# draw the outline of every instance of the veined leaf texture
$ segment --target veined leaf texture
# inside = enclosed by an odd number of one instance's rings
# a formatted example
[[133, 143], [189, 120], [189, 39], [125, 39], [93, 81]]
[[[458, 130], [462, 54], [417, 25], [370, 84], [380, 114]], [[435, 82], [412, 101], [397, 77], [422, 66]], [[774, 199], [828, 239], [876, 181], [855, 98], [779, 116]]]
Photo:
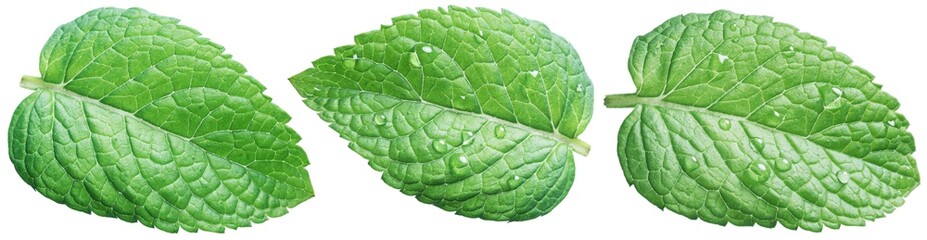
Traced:
[[505, 11], [451, 7], [447, 9], [423, 10], [417, 14], [395, 17], [390, 25], [356, 36], [354, 45], [336, 48], [334, 55], [321, 58], [313, 62], [313, 67], [292, 77], [291, 82], [312, 109], [349, 143], [350, 148], [368, 160], [371, 167], [381, 172], [383, 181], [405, 194], [414, 196], [420, 201], [468, 217], [505, 221], [529, 220], [548, 213], [566, 196], [574, 177], [573, 151], [586, 155], [590, 146], [576, 138], [585, 128], [591, 118], [593, 89], [576, 52], [568, 42], [540, 23]]
[[296, 144], [301, 138], [286, 124], [291, 118], [263, 94], [264, 86], [245, 73], [245, 68], [226, 54], [221, 46], [201, 36], [196, 30], [179, 24], [177, 19], [159, 16], [137, 8], [128, 9], [102, 8], [90, 12], [56, 29], [41, 52], [40, 77], [24, 77], [21, 86], [36, 90], [16, 109], [9, 131], [9, 145], [11, 160], [22, 179], [47, 198], [79, 211], [136, 222], [170, 232], [179, 230], [223, 232], [227, 228], [245, 227], [287, 213], [287, 208], [293, 207], [314, 195], [305, 166], [308, 162], [305, 152]]
[[610, 95], [605, 100], [606, 106], [635, 108], [621, 126], [618, 137], [618, 155], [626, 179], [651, 203], [690, 218], [718, 224], [774, 226], [778, 223], [787, 228], [820, 231], [823, 226], [836, 229], [843, 225], [862, 225], [895, 210], [919, 183], [920, 177], [912, 154], [915, 149], [913, 137], [907, 130], [909, 123], [898, 111], [899, 102], [873, 82], [873, 75], [852, 63], [849, 57], [828, 46], [824, 39], [802, 32], [788, 24], [773, 21], [771, 17], [743, 15], [727, 11], [718, 11], [711, 14], [689, 14], [675, 17], [634, 41], [628, 65], [637, 93]]
[[[674, 17], [633, 41], [628, 66], [635, 93], [607, 95], [605, 105], [612, 108], [634, 108], [619, 128], [617, 151], [622, 172], [628, 183], [653, 205], [687, 217], [721, 225], [782, 227], [817, 232], [825, 227], [860, 226], [894, 211], [919, 184], [920, 177], [913, 154], [916, 145], [898, 100], [873, 81], [875, 77], [822, 39], [766, 16], [750, 16], [723, 10], [708, 14], [693, 13]], [[307, 172], [308, 160], [297, 133], [287, 125], [291, 117], [264, 94], [265, 88], [217, 44], [176, 20], [139, 9], [99, 8], [57, 28], [40, 53], [40, 77], [23, 76], [21, 86], [35, 91], [16, 108], [9, 129], [9, 156], [18, 175], [43, 196], [78, 211], [134, 222], [169, 232], [218, 232], [250, 226], [281, 215], [315, 195]], [[574, 152], [586, 156], [591, 146], [580, 139], [593, 113], [593, 86], [574, 47], [542, 23], [506, 11], [450, 6], [392, 18], [391, 23], [353, 37], [353, 44], [339, 47], [288, 80], [309, 107], [393, 188], [422, 202], [465, 217], [497, 221], [526, 221], [548, 214], [566, 197], [574, 181]]]

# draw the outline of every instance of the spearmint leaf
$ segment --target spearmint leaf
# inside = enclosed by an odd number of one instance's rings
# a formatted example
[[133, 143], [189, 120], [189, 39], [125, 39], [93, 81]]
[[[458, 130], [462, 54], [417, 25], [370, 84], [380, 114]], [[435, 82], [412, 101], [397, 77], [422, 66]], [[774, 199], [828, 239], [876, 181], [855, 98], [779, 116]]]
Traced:
[[823, 225], [835, 229], [843, 225], [860, 226], [895, 210], [918, 184], [920, 179], [912, 153], [916, 150], [913, 137], [906, 129], [910, 123], [897, 111], [899, 102], [880, 88], [869, 72], [852, 64], [849, 57], [828, 46], [824, 40], [766, 16], [749, 16], [718, 10], [712, 14], [690, 14], [672, 18], [649, 33], [635, 40], [628, 65], [637, 93], [607, 96], [605, 105], [609, 107], [635, 107], [620, 128], [618, 150], [620, 163], [627, 180], [651, 203], [690, 218], [717, 224], [774, 226], [778, 223], [787, 228], [820, 231]]
[[394, 18], [391, 25], [355, 36], [355, 45], [336, 48], [335, 55], [317, 59], [311, 68], [289, 79], [310, 107], [349, 143], [349, 147], [368, 160], [371, 168], [382, 172], [383, 181], [405, 194], [414, 196], [420, 201], [468, 217], [502, 221], [529, 220], [548, 213], [566, 196], [574, 177], [573, 151], [585, 155], [590, 147], [576, 138], [585, 128], [591, 116], [593, 89], [576, 52], [564, 39], [554, 34], [543, 24], [523, 18], [504, 10], [500, 13], [485, 9], [452, 8], [421, 11], [417, 14]]
[[245, 68], [225, 53], [222, 47], [201, 36], [196, 30], [179, 24], [176, 19], [154, 15], [141, 9], [104, 8], [94, 10], [56, 30], [43, 49], [40, 60], [41, 77], [24, 77], [21, 86], [36, 90], [16, 109], [9, 131], [10, 155], [15, 168], [23, 180], [47, 198], [79, 211], [139, 223], [169, 232], [202, 230], [216, 232], [243, 227], [285, 214], [288, 208], [293, 207], [314, 195], [305, 166], [308, 162], [305, 152], [296, 144], [301, 138], [286, 125], [290, 117], [263, 94], [264, 86], [245, 73]]

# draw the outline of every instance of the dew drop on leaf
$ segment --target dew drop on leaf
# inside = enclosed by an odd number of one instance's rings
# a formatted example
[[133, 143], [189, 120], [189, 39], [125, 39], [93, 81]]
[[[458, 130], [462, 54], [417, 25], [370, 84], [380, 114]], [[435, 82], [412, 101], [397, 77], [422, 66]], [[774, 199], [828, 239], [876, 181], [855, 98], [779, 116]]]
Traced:
[[842, 98], [839, 98], [835, 99], [823, 107], [826, 109], [838, 109], [843, 107], [844, 105], [845, 100], [842, 99]]
[[448, 171], [454, 176], [466, 176], [469, 172], [469, 167], [468, 158], [464, 155], [455, 155], [447, 158], [447, 165]]
[[724, 130], [730, 130], [730, 129], [732, 126], [732, 124], [730, 120], [724, 118], [720, 118], [718, 121], [718, 127]]
[[444, 139], [440, 139], [442, 140], [434, 141], [432, 145], [434, 150], [440, 153], [442, 153], [447, 152], [448, 148], [448, 146], [445, 140]]
[[503, 138], [507, 135], [505, 127], [502, 125], [497, 125], [494, 130], [494, 134], [496, 138]]
[[577, 85], [576, 87], [576, 91], [580, 93], [584, 92], [584, 88], [580, 85]]
[[781, 53], [786, 57], [790, 57], [788, 58], [795, 56], [795, 52], [796, 53], [793, 46], [789, 46], [789, 49]]
[[417, 54], [411, 54], [410, 57], [409, 61], [411, 65], [412, 66], [416, 68], [420, 68], [421, 67], [421, 63]]
[[836, 87], [832, 88], [832, 91], [839, 97], [841, 97], [843, 93], [842, 90]]
[[736, 23], [736, 22], [734, 23], [730, 23], [728, 26], [728, 28], [732, 31], [737, 31], [741, 28], [740, 23]]
[[886, 123], [888, 123], [888, 125], [894, 127], [895, 125], [895, 120], [890, 120]]
[[757, 164], [753, 165], [747, 170], [746, 181], [752, 183], [762, 183], [767, 181], [770, 177], [770, 172], [766, 165], [762, 163]]
[[347, 69], [354, 69], [355, 63], [356, 60], [352, 59], [345, 59], [343, 62], [343, 66]]
[[385, 124], [386, 122], [386, 117], [382, 114], [376, 114], [373, 119], [375, 124], [379, 126], [381, 126]]
[[780, 159], [782, 160], [774, 161], [774, 167], [776, 171], [783, 172], [788, 171], [792, 168], [792, 164], [789, 160], [785, 159]]
[[719, 63], [720, 62], [722, 63], [728, 59], [728, 56], [723, 54], [718, 54]]
[[529, 74], [533, 77], [537, 77], [539, 75], [539, 71], [537, 70], [532, 70], [534, 71], [530, 71]]
[[472, 144], [474, 140], [474, 133], [472, 132], [464, 132], [466, 133], [462, 133], [462, 137], [463, 141], [462, 140], [462, 145], [465, 146]]
[[850, 180], [850, 177], [848, 172], [840, 170], [837, 174], [837, 178], [839, 182], [843, 184], [847, 184]]
[[507, 190], [512, 190], [518, 187], [522, 182], [522, 178], [516, 175], [512, 177], [505, 181], [505, 185]]
[[681, 165], [684, 171], [686, 172], [690, 172], [695, 170], [699, 168], [700, 165], [698, 159], [694, 156], [689, 157], [691, 158], [681, 161]]
[[421, 48], [423, 52], [428, 53], [432, 53], [433, 51], [432, 47], [428, 46], [424, 46]]
[[755, 151], [760, 152], [762, 152], [763, 151], [765, 147], [765, 143], [762, 139], [758, 138], [751, 138], [750, 141], [751, 145]]

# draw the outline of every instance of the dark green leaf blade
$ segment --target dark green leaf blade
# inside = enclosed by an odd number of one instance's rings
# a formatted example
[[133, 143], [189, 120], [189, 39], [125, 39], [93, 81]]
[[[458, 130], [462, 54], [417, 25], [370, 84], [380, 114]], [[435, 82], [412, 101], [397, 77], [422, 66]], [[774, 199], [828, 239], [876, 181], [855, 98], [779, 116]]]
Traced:
[[634, 94], [611, 95], [606, 98], [606, 107], [635, 107], [620, 129], [618, 151], [621, 165], [628, 182], [652, 203], [690, 218], [720, 224], [775, 226], [778, 222], [787, 228], [819, 231], [825, 226], [836, 229], [843, 225], [864, 225], [865, 221], [882, 217], [904, 203], [904, 199], [919, 183], [919, 174], [912, 154], [915, 149], [913, 137], [906, 129], [910, 123], [897, 111], [899, 104], [895, 98], [880, 90], [881, 86], [872, 82], [873, 76], [863, 69], [853, 65], [849, 57], [828, 46], [823, 39], [799, 31], [791, 25], [775, 22], [770, 17], [742, 15], [726, 11], [710, 14], [690, 14], [672, 18], [651, 32], [635, 39], [628, 67], [638, 91]]
[[423, 10], [417, 14], [393, 18], [393, 24], [355, 37], [355, 45], [337, 48], [334, 55], [315, 60], [313, 67], [291, 78], [294, 87], [306, 98], [305, 103], [344, 138], [350, 141], [350, 148], [368, 160], [371, 167], [383, 172], [382, 179], [389, 185], [421, 201], [464, 216], [503, 221], [529, 220], [548, 213], [564, 198], [572, 183], [574, 170], [572, 151], [586, 153], [589, 146], [575, 138], [585, 129], [592, 112], [592, 86], [575, 51], [564, 39], [550, 32], [543, 24], [522, 18], [509, 12], [451, 7], [446, 10]]

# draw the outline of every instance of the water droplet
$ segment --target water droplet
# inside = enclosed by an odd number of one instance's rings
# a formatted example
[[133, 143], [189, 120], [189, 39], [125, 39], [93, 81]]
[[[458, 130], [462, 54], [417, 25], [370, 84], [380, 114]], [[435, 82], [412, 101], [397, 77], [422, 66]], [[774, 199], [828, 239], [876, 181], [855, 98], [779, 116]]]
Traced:
[[505, 185], [507, 190], [512, 190], [520, 186], [522, 182], [522, 178], [519, 176], [516, 175], [512, 177], [505, 181]]
[[823, 107], [826, 109], [838, 109], [843, 107], [844, 105], [845, 100], [842, 99], [842, 98], [839, 98], [835, 99]]
[[379, 126], [381, 126], [385, 124], [386, 122], [386, 117], [382, 114], [378, 114], [374, 116], [374, 123]]
[[785, 159], [780, 159], [782, 160], [774, 161], [774, 167], [776, 171], [782, 172], [790, 170], [792, 168], [792, 164], [789, 160]]
[[462, 145], [465, 146], [472, 144], [472, 143], [474, 140], [474, 134], [471, 132], [466, 132], [461, 134], [463, 140]]
[[895, 120], [890, 120], [886, 123], [888, 123], [888, 125], [894, 127], [895, 125]]
[[353, 54], [352, 59], [356, 59], [354, 60], [358, 59], [358, 58], [357, 54]]
[[732, 124], [730, 120], [724, 118], [720, 118], [718, 121], [718, 127], [724, 130], [729, 130], [732, 126]]
[[454, 155], [447, 158], [447, 167], [452, 176], [466, 176], [469, 172], [469, 163], [468, 158], [464, 155]]
[[580, 93], [584, 92], [584, 88], [580, 85], [577, 85], [576, 87], [576, 91]]
[[718, 54], [718, 56], [719, 62], [723, 63], [724, 61], [728, 59], [728, 56], [727, 56], [723, 54]]
[[355, 65], [356, 60], [350, 59], [345, 59], [343, 62], [344, 67], [347, 69], [352, 69], [356, 66]]
[[421, 63], [417, 54], [411, 54], [410, 57], [409, 61], [412, 66], [416, 68], [420, 68], [421, 67]]
[[483, 36], [484, 35], [482, 30], [479, 30], [479, 36]]
[[839, 171], [837, 174], [837, 178], [839, 182], [843, 184], [847, 184], [850, 180], [850, 177], [848, 172], [844, 171]]
[[503, 138], [507, 135], [505, 127], [502, 125], [497, 125], [494, 129], [494, 134], [496, 138]]
[[762, 139], [758, 138], [751, 138], [750, 141], [751, 145], [755, 151], [760, 152], [762, 152], [765, 147], [765, 143]]
[[539, 71], [537, 70], [532, 70], [534, 71], [530, 71], [529, 74], [533, 77], [537, 77], [539, 75]]
[[424, 46], [421, 48], [423, 52], [428, 53], [432, 53], [433, 51], [433, 49], [429, 46]]
[[745, 181], [752, 183], [759, 183], [766, 182], [770, 177], [770, 172], [766, 165], [762, 163], [757, 164], [753, 165], [748, 168], [746, 173], [746, 177]]
[[729, 25], [729, 29], [732, 31], [736, 31], [739, 30], [741, 26], [740, 25], [739, 23], [732, 23]]
[[843, 93], [841, 89], [836, 87], [833, 87], [832, 90], [838, 97], [841, 97]]
[[695, 156], [691, 156], [688, 160], [685, 160], [681, 162], [682, 167], [684, 171], [689, 172], [698, 169], [700, 165], [698, 160]]
[[773, 113], [775, 117], [780, 117], [781, 115], [778, 111], [774, 111], [774, 113]]
[[788, 57], [792, 57], [794, 56], [796, 52], [795, 53], [794, 48], [793, 46], [789, 46], [788, 50], [781, 53], [785, 56]]
[[448, 146], [445, 140], [443, 139], [436, 141], [433, 142], [433, 146], [434, 150], [440, 153], [442, 153], [447, 152], [448, 148]]

